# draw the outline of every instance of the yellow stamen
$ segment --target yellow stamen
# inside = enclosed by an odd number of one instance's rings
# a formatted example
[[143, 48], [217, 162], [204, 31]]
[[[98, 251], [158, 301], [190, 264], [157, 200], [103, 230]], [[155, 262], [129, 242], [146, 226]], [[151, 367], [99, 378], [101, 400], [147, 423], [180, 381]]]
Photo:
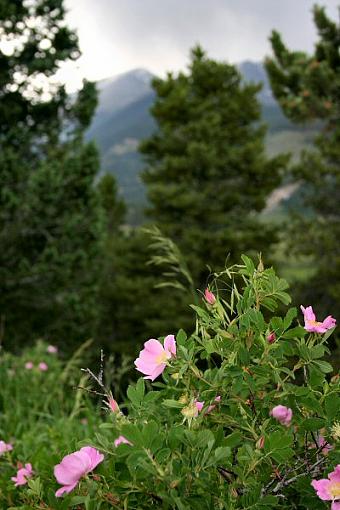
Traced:
[[167, 362], [167, 356], [166, 352], [163, 352], [157, 356], [156, 359], [156, 363], [159, 364]]
[[318, 326], [322, 325], [322, 323], [318, 321], [312, 320], [308, 320], [309, 325], [314, 326]]
[[340, 496], [340, 482], [332, 482], [330, 486], [330, 494], [331, 494], [333, 498], [338, 497]]

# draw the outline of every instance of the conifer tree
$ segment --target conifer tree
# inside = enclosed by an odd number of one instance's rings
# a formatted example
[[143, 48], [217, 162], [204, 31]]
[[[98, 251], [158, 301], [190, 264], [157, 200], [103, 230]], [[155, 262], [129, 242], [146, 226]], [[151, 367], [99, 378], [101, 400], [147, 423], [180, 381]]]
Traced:
[[153, 85], [156, 95], [156, 101], [151, 111], [157, 123], [157, 129], [154, 135], [142, 143], [141, 151], [146, 157], [147, 167], [143, 175], [150, 203], [149, 216], [159, 227], [162, 232], [176, 242], [186, 257], [197, 287], [203, 285], [208, 274], [207, 263], [216, 270], [223, 267], [228, 255], [231, 262], [238, 261], [241, 253], [269, 252], [275, 237], [273, 229], [259, 221], [259, 213], [264, 209], [268, 195], [279, 185], [285, 161], [285, 157], [266, 158], [264, 144], [265, 127], [260, 124], [260, 107], [256, 95], [260, 89], [260, 85], [243, 83], [240, 74], [234, 66], [210, 60], [199, 46], [193, 49], [188, 73], [168, 74], [166, 79], [155, 79]]
[[96, 258], [99, 252], [102, 228], [97, 195], [93, 183], [99, 164], [97, 151], [94, 145], [83, 141], [83, 134], [90, 122], [97, 100], [94, 84], [86, 83], [76, 98], [67, 95], [63, 86], [54, 82], [52, 78], [62, 62], [79, 58], [78, 38], [64, 24], [65, 11], [62, 0], [1, 0], [0, 5], [0, 284], [0, 311], [5, 342], [12, 347], [40, 336], [70, 345], [72, 341], [83, 340], [92, 334], [96, 316]]
[[299, 51], [291, 51], [285, 45], [279, 33], [274, 31], [271, 36], [271, 42], [274, 55], [266, 60], [266, 67], [273, 91], [285, 114], [294, 121], [299, 123], [318, 121], [322, 127], [320, 135], [316, 138], [313, 150], [304, 153], [300, 163], [295, 169], [295, 176], [300, 180], [304, 203], [310, 213], [295, 224], [293, 229], [290, 249], [294, 249], [296, 254], [311, 255], [316, 274], [299, 293], [299, 299], [306, 303], [313, 302], [319, 307], [319, 313], [338, 313], [340, 302], [340, 121], [340, 25], [328, 18], [324, 7], [314, 6], [314, 21], [319, 36], [313, 53], [309, 54]]

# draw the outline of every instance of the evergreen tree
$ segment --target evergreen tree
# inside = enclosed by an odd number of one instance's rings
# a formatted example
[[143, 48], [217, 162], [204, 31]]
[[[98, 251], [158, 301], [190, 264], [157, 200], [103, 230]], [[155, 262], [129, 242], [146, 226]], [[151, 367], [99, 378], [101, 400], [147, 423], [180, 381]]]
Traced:
[[266, 60], [266, 67], [274, 94], [278, 100], [285, 114], [295, 122], [319, 121], [322, 127], [321, 134], [316, 138], [314, 150], [303, 153], [300, 164], [295, 168], [295, 176], [301, 181], [304, 203], [311, 213], [300, 220], [293, 227], [290, 249], [294, 249], [296, 254], [304, 254], [312, 256], [316, 274], [299, 293], [299, 302], [314, 303], [319, 309], [319, 313], [338, 313], [340, 305], [340, 118], [340, 25], [335, 23], [327, 16], [324, 8], [314, 6], [314, 20], [318, 33], [318, 39], [313, 54], [309, 55], [299, 51], [290, 51], [284, 44], [280, 35], [275, 30], [272, 34], [271, 40], [274, 56]]
[[145, 155], [148, 166], [143, 175], [151, 205], [148, 213], [164, 234], [172, 238], [178, 245], [186, 257], [197, 287], [205, 284], [208, 272], [206, 266], [207, 262], [214, 270], [222, 268], [228, 255], [231, 262], [238, 261], [241, 253], [269, 252], [275, 237], [273, 229], [259, 221], [259, 214], [265, 206], [269, 193], [279, 185], [285, 158], [279, 157], [268, 159], [265, 154], [264, 143], [265, 127], [260, 124], [260, 108], [256, 95], [260, 89], [259, 85], [242, 83], [241, 76], [234, 66], [213, 61], [207, 57], [199, 46], [191, 52], [191, 61], [188, 74], [180, 73], [177, 77], [169, 73], [166, 79], [155, 79], [153, 85], [157, 98], [151, 111], [158, 125], [157, 132], [141, 144], [141, 152]]
[[65, 11], [62, 0], [0, 0], [0, 241], [1, 245], [0, 264], [0, 306], [5, 340], [11, 347], [39, 336], [67, 343], [92, 335], [96, 317], [97, 257], [100, 247], [102, 227], [98, 198], [92, 183], [99, 167], [97, 150], [92, 144], [83, 143], [83, 134], [90, 122], [97, 100], [95, 86], [86, 82], [76, 99], [68, 96], [63, 86], [55, 83], [51, 79], [63, 61], [76, 59], [79, 55], [78, 39], [64, 24]]

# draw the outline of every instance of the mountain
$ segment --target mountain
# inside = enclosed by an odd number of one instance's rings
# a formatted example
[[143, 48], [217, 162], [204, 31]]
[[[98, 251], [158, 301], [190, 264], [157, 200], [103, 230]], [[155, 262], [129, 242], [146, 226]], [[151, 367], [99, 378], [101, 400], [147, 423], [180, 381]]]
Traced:
[[[101, 173], [111, 172], [116, 176], [120, 193], [124, 198], [128, 207], [128, 216], [127, 221], [132, 224], [139, 224], [143, 217], [143, 210], [146, 204], [145, 190], [139, 175], [144, 165], [142, 159], [138, 152], [138, 145], [140, 140], [150, 135], [155, 128], [155, 123], [149, 111], [153, 103], [155, 97], [151, 84], [154, 75], [145, 69], [136, 69], [126, 73], [98, 82], [99, 104], [92, 123], [87, 133], [87, 138], [96, 140], [101, 156]], [[262, 82], [263, 86], [258, 96], [261, 103], [263, 121], [268, 124], [268, 132], [266, 141], [268, 153], [272, 155], [279, 152], [292, 152], [295, 158], [298, 158], [300, 151], [309, 144], [314, 133], [312, 129], [298, 127], [294, 125], [284, 116], [272, 95], [269, 82], [262, 64], [246, 61], [238, 65], [245, 82]]]

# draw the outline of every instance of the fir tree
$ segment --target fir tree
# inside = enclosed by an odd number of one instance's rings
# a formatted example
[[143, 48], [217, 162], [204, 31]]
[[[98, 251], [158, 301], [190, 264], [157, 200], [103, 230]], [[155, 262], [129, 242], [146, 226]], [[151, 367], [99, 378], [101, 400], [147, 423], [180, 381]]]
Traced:
[[180, 73], [177, 77], [169, 73], [166, 79], [155, 79], [153, 85], [157, 98], [151, 111], [159, 127], [154, 135], [142, 143], [141, 152], [145, 155], [148, 166], [143, 175], [150, 203], [149, 216], [160, 227], [161, 231], [176, 242], [186, 257], [197, 286], [204, 285], [208, 273], [206, 263], [216, 270], [223, 267], [228, 255], [231, 262], [238, 261], [241, 253], [269, 252], [275, 237], [273, 229], [259, 221], [259, 213], [264, 209], [268, 195], [279, 185], [285, 158], [267, 159], [264, 144], [265, 127], [260, 124], [260, 107], [256, 95], [260, 89], [259, 84], [244, 84], [236, 67], [209, 59], [199, 46], [191, 52], [191, 61], [188, 74]]
[[99, 165], [97, 151], [93, 144], [83, 143], [83, 134], [90, 122], [97, 101], [95, 86], [86, 82], [76, 99], [68, 96], [63, 86], [54, 83], [51, 79], [63, 61], [74, 60], [79, 56], [77, 36], [64, 25], [65, 12], [62, 0], [49, 0], [21, 1], [1, 0], [0, 5], [0, 241], [1, 245], [0, 266], [0, 305], [5, 341], [12, 347], [40, 336], [70, 345], [71, 341], [82, 340], [92, 334], [96, 318], [97, 256], [99, 252], [102, 228], [98, 199], [93, 183]]
[[290, 51], [285, 45], [277, 31], [272, 32], [271, 41], [274, 56], [266, 60], [266, 67], [273, 91], [286, 115], [294, 121], [300, 123], [318, 121], [322, 127], [320, 135], [316, 138], [314, 150], [303, 153], [300, 164], [295, 168], [295, 176], [300, 180], [304, 203], [310, 214], [302, 218], [294, 225], [290, 246], [297, 254], [303, 254], [312, 256], [315, 275], [299, 293], [299, 299], [307, 303], [315, 303], [319, 313], [337, 313], [340, 305], [340, 141], [340, 26], [327, 16], [324, 8], [314, 6], [314, 21], [319, 34], [314, 53], [309, 55], [300, 51]]

